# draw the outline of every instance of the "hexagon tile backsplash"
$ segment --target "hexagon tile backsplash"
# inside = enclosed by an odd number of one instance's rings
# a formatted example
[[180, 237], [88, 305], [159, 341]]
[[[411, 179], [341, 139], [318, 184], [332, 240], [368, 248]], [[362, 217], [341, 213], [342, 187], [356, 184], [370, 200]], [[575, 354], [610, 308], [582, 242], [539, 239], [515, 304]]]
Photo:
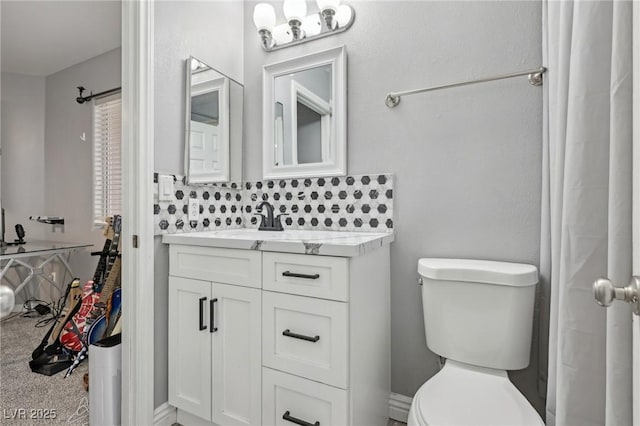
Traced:
[[[382, 232], [393, 232], [393, 174], [355, 175], [340, 177], [289, 179], [226, 184], [219, 186], [190, 186], [184, 184], [184, 177], [174, 175], [174, 198], [169, 201], [158, 201], [157, 172], [154, 176], [154, 227], [156, 235], [180, 232], [194, 232], [247, 227], [256, 229], [260, 223], [254, 207], [264, 199], [274, 205], [277, 214], [284, 214], [282, 221], [285, 229]], [[198, 221], [188, 221], [188, 198], [200, 199], [200, 216]]]

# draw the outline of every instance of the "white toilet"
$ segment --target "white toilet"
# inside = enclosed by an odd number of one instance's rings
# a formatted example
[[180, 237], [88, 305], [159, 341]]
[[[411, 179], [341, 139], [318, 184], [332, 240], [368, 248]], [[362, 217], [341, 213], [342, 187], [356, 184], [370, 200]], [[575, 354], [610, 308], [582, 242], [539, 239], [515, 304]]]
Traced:
[[545, 424], [536, 411], [509, 380], [506, 370], [524, 369], [529, 363], [535, 289], [538, 279], [538, 270], [532, 265], [488, 261], [453, 259], [419, 259], [418, 271], [422, 282], [422, 297], [427, 345], [430, 350], [446, 359], [444, 367], [419, 388], [413, 400], [407, 425], [452, 426], [481, 425], [540, 426]]

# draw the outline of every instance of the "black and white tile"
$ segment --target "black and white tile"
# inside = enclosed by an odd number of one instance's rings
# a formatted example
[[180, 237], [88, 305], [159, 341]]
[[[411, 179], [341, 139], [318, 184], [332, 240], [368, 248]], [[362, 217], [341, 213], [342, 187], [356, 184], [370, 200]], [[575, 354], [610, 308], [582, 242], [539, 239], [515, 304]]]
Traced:
[[364, 175], [341, 177], [295, 179], [248, 182], [244, 183], [244, 226], [251, 228], [259, 226], [260, 220], [255, 211], [256, 206], [262, 201], [267, 201], [274, 206], [277, 214], [282, 214], [281, 221], [285, 229], [382, 232], [393, 232], [393, 177], [390, 173], [378, 175]]
[[[225, 229], [242, 228], [242, 194], [240, 185], [235, 183], [218, 186], [195, 186], [187, 185], [183, 176], [174, 175], [174, 190], [173, 199], [169, 201], [160, 201], [158, 194], [157, 172], [154, 176], [154, 235], [187, 232], [198, 232]], [[188, 221], [188, 198], [197, 198], [200, 202], [200, 215], [197, 221]]]
[[[258, 228], [260, 221], [255, 208], [262, 201], [267, 201], [274, 206], [277, 214], [282, 214], [282, 223], [285, 229], [379, 232], [393, 232], [393, 174], [353, 175], [343, 177], [311, 178], [246, 182], [242, 185], [235, 183], [218, 186], [190, 186], [185, 184], [184, 177], [174, 176], [174, 198], [170, 201], [158, 201], [157, 173], [154, 177], [155, 200], [154, 209], [155, 235], [239, 228]], [[189, 198], [200, 199], [200, 219], [189, 223], [187, 212]]]

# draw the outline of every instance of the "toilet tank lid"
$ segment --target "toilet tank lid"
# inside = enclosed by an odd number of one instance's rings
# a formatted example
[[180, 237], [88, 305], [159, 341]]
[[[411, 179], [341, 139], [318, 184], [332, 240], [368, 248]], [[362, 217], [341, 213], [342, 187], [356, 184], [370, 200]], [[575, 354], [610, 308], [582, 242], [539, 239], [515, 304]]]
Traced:
[[535, 285], [538, 281], [538, 270], [534, 265], [482, 260], [462, 259], [424, 258], [419, 260], [418, 273], [422, 276], [432, 279], [448, 281], [462, 281], [484, 283], [511, 286], [528, 286]]

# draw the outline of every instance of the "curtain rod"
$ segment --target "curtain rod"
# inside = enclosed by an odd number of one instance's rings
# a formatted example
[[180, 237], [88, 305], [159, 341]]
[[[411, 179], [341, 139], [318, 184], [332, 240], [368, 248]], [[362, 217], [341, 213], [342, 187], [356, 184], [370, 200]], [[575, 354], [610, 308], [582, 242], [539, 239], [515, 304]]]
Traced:
[[540, 86], [543, 84], [543, 80], [542, 75], [548, 70], [544, 67], [540, 67], [536, 69], [517, 72], [472, 80], [464, 82], [431, 87], [427, 88], [411, 90], [402, 92], [393, 92], [388, 94], [385, 101], [386, 107], [393, 108], [398, 105], [402, 96], [410, 95], [443, 89], [463, 86], [480, 83], [510, 78], [527, 75], [531, 85]]
[[105, 96], [121, 91], [121, 87], [119, 87], [101, 92], [95, 94], [94, 95], [92, 91], [89, 96], [83, 97], [82, 94], [86, 89], [82, 86], [78, 86], [77, 88], [79, 91], [79, 95], [76, 99], [77, 103], [82, 104], [86, 102], [91, 101], [93, 98]]

